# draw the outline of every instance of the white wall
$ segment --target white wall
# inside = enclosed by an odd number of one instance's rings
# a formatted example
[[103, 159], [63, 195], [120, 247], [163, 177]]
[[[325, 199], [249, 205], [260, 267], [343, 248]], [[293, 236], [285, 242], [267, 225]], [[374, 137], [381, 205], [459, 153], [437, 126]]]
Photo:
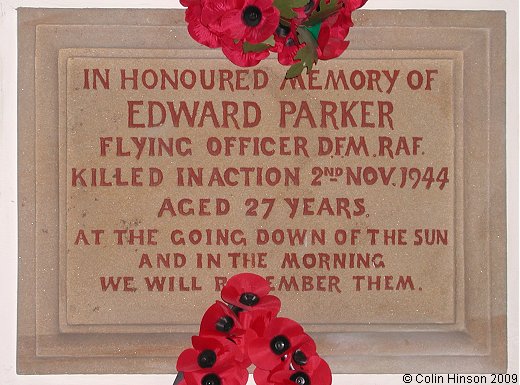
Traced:
[[[30, 376], [19, 376], [15, 375], [16, 327], [17, 244], [16, 141], [16, 54], [16, 7], [131, 8], [171, 8], [180, 6], [177, 0], [93, 0], [89, 1], [69, 0], [32, 0], [28, 1], [0, 0], [0, 49], [1, 53], [0, 76], [0, 260], [0, 385], [88, 385], [162, 385], [173, 384], [173, 375], [116, 375]], [[518, 29], [518, 0], [368, 0], [366, 9], [436, 9], [471, 10], [507, 10], [508, 53], [507, 134], [508, 174], [508, 297], [509, 317], [508, 321], [509, 361], [509, 373], [518, 373], [518, 270], [518, 204], [519, 192], [518, 187], [519, 171], [518, 167], [519, 129], [518, 110], [519, 106], [518, 91], [519, 42]], [[401, 375], [335, 375], [333, 385], [403, 384]]]

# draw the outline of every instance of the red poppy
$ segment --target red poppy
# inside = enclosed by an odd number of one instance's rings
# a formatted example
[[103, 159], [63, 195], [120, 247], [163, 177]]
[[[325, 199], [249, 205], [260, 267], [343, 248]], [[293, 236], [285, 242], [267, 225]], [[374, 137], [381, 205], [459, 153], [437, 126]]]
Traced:
[[236, 314], [225, 304], [219, 301], [208, 308], [201, 321], [200, 330], [200, 336], [209, 336], [214, 335], [226, 338], [231, 338], [245, 334], [245, 329]]
[[255, 368], [254, 372], [253, 373], [253, 377], [256, 385], [275, 385], [269, 380], [270, 374], [271, 376], [271, 371], [259, 369], [260, 368]]
[[350, 42], [345, 40], [353, 24], [351, 16], [352, 12], [361, 7], [365, 4], [367, 0], [340, 0], [341, 7], [340, 11], [324, 20], [321, 26], [317, 41], [319, 49], [318, 50], [318, 58], [325, 60], [335, 58], [341, 55], [347, 48]]
[[251, 341], [259, 337], [264, 335], [273, 318], [274, 318], [274, 314], [270, 310], [258, 309], [257, 310], [243, 311], [239, 312], [238, 316], [242, 323], [246, 329], [246, 333], [244, 337], [246, 341], [245, 342], [247, 345]]
[[218, 12], [213, 8], [215, 8], [211, 1], [210, 2], [203, 0], [181, 0], [181, 4], [188, 7], [186, 11], [185, 18], [188, 25], [188, 31], [191, 37], [198, 42], [211, 48], [221, 47], [220, 35], [219, 32], [220, 19], [226, 10], [223, 6], [221, 9], [217, 8]]
[[220, 368], [229, 366], [233, 364], [236, 353], [236, 348], [232, 342], [225, 339], [212, 337], [192, 336], [192, 342], [193, 348], [184, 350], [180, 355], [177, 362], [177, 370], [184, 372], [203, 371], [212, 368]]
[[339, 56], [348, 48], [349, 42], [345, 40], [334, 35], [334, 31], [328, 26], [324, 25], [321, 29], [318, 39], [318, 58], [322, 60], [326, 60], [335, 58]]
[[243, 52], [243, 41], [235, 42], [231, 39], [224, 39], [222, 46], [222, 51], [229, 60], [236, 65], [243, 67], [249, 67], [254, 66], [264, 59], [269, 56], [269, 51], [268, 49], [258, 52]]
[[254, 316], [249, 312], [241, 312], [237, 315], [224, 303], [218, 301], [207, 310], [202, 319], [200, 329], [199, 336], [217, 336], [226, 339], [235, 343], [240, 350], [240, 354], [235, 357], [236, 361], [243, 367], [247, 368], [251, 363], [246, 350], [246, 346], [250, 340], [257, 338], [259, 334], [263, 332], [270, 319], [266, 319], [266, 315], [256, 311]]
[[278, 26], [280, 13], [278, 9], [273, 5], [273, 0], [229, 0], [234, 5], [222, 18], [223, 33], [227, 36], [235, 40], [244, 41], [255, 44], [263, 42], [273, 34]]
[[275, 46], [271, 48], [271, 51], [278, 53], [278, 60], [280, 64], [285, 65], [291, 65], [296, 62], [294, 58], [299, 49], [303, 47], [304, 44], [300, 44], [296, 33], [297, 25], [295, 22], [291, 22], [291, 26], [286, 26], [280, 25], [277, 29], [274, 37], [275, 39]]
[[304, 6], [299, 8], [295, 8], [293, 9], [296, 14], [296, 19], [300, 22], [301, 22], [307, 19], [318, 7], [321, 1], [322, 0], [308, 0], [307, 4]]
[[254, 375], [255, 381], [257, 385], [272, 385], [274, 384], [270, 379], [271, 374], [275, 372], [287, 370], [304, 370], [307, 364], [313, 360], [317, 355], [316, 350], [316, 346], [313, 340], [309, 339], [308, 341], [300, 346], [292, 353], [290, 358], [288, 357], [280, 362], [277, 366], [270, 370], [266, 370], [259, 368], [255, 368]]
[[179, 372], [183, 372], [186, 385], [216, 385], [220, 384], [231, 385], [244, 385], [247, 380], [247, 370], [240, 363], [241, 353], [237, 346], [232, 342], [223, 338], [207, 337], [200, 337], [194, 336], [192, 339], [193, 348], [184, 350], [179, 356], [176, 367]]
[[263, 370], [272, 370], [283, 363], [290, 363], [294, 354], [304, 346], [307, 352], [314, 350], [316, 349], [311, 337], [304, 333], [302, 326], [295, 321], [285, 318], [276, 318], [271, 321], [263, 336], [251, 341], [248, 345], [248, 354], [253, 363], [259, 368]]
[[296, 349], [292, 354], [290, 360], [289, 357], [281, 362], [274, 368], [270, 370], [266, 370], [259, 368], [255, 368], [254, 375], [255, 383], [258, 385], [276, 385], [270, 378], [272, 374], [276, 372], [289, 370], [296, 371], [305, 371], [309, 363], [315, 362], [317, 357], [316, 346], [313, 340], [311, 339]]
[[346, 6], [352, 11], [362, 7], [367, 1], [368, 0], [346, 0]]
[[236, 311], [245, 310], [251, 311], [256, 310], [266, 311], [274, 316], [278, 313], [281, 307], [281, 302], [276, 296], [268, 295], [270, 291], [269, 283], [263, 278], [255, 274], [249, 273], [241, 273], [230, 278], [222, 290], [221, 295], [223, 300], [234, 307]]
[[349, 44], [349, 42], [345, 40], [353, 23], [351, 17], [351, 11], [347, 6], [343, 6], [340, 11], [335, 14], [328, 17], [321, 25], [317, 41], [318, 45], [318, 58], [325, 60], [337, 57], [345, 51]]
[[[281, 385], [292, 385], [295, 383], [299, 385], [310, 385], [314, 384], [327, 385], [331, 385], [332, 381], [332, 376], [330, 368], [326, 362], [318, 356], [312, 356], [304, 367], [294, 370], [284, 370], [274, 371], [268, 378], [268, 384]], [[258, 385], [268, 385], [259, 383]]]
[[291, 358], [291, 366], [296, 369], [305, 367], [311, 358], [317, 356], [315, 341], [311, 339], [306, 341], [306, 342], [302, 344], [292, 353]]
[[184, 373], [184, 379], [187, 385], [245, 385], [248, 379], [248, 373], [247, 369], [236, 367], [232, 367], [217, 371], [209, 371], [204, 373], [196, 372]]

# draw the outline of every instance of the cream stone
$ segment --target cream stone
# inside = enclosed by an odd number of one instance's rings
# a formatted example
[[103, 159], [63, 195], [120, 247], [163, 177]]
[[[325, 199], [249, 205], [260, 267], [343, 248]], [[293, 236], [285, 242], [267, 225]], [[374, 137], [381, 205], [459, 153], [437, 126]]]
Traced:
[[273, 56], [252, 69], [235, 68], [219, 51], [203, 47], [189, 39], [182, 10], [32, 9], [19, 9], [19, 168], [20, 236], [18, 373], [173, 373], [178, 354], [189, 345], [205, 310], [219, 298], [221, 288], [230, 276], [246, 270], [265, 277], [282, 303], [282, 315], [302, 323], [335, 373], [442, 372], [496, 372], [506, 370], [505, 139], [504, 14], [499, 12], [356, 11], [349, 49], [338, 59], [320, 62], [300, 79], [284, 80], [285, 69]]

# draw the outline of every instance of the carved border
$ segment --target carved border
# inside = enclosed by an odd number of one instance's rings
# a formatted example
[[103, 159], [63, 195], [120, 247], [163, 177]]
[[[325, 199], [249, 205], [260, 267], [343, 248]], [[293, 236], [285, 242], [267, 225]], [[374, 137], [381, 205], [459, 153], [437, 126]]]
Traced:
[[[364, 372], [368, 373], [417, 372], [493, 372], [505, 370], [507, 355], [506, 351], [505, 132], [505, 14], [500, 12], [427, 12], [429, 25], [417, 25], [421, 11], [361, 11], [356, 14], [357, 26], [352, 32], [352, 50], [419, 50], [441, 52], [463, 65], [459, 81], [463, 91], [457, 98], [462, 107], [455, 119], [457, 130], [456, 140], [464, 143], [464, 150], [457, 158], [457, 200], [462, 210], [457, 215], [456, 254], [463, 256], [456, 260], [457, 287], [464, 301], [457, 301], [455, 328], [440, 325], [401, 325], [397, 327], [357, 325], [351, 333], [314, 333], [318, 344], [333, 353], [325, 357], [335, 373]], [[86, 329], [81, 333], [64, 333], [58, 322], [58, 250], [59, 228], [58, 211], [48, 197], [58, 197], [58, 155], [47, 152], [50, 145], [59, 148], [58, 134], [47, 127], [58, 127], [58, 93], [48, 89], [58, 84], [58, 58], [60, 49], [78, 47], [107, 48], [105, 39], [102, 47], [97, 47], [96, 34], [111, 36], [113, 47], [161, 49], [193, 47], [185, 32], [179, 34], [171, 25], [183, 25], [183, 12], [173, 10], [77, 10], [23, 9], [19, 10], [19, 233], [20, 238], [19, 289], [19, 304], [18, 373], [168, 373], [174, 370], [175, 352], [183, 348], [188, 331], [165, 334], [151, 329], [145, 333], [130, 335], [113, 333], [95, 334]], [[136, 30], [163, 27], [165, 32], [152, 41]], [[43, 179], [40, 172], [44, 169], [56, 169], [56, 180]], [[55, 250], [55, 257], [37, 255], [36, 250]], [[53, 108], [56, 114], [42, 117], [37, 110]], [[206, 50], [201, 55], [213, 56], [214, 52]], [[41, 81], [35, 84], [36, 75]]]

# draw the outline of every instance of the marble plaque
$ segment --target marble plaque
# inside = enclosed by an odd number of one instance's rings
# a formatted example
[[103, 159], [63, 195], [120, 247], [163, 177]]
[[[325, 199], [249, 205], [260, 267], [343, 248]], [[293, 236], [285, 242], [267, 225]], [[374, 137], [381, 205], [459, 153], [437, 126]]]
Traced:
[[293, 80], [284, 80], [285, 69], [273, 57], [252, 68], [233, 67], [219, 51], [201, 47], [188, 37], [181, 10], [19, 9], [19, 168], [20, 235], [18, 373], [174, 373], [177, 354], [188, 346], [206, 308], [217, 299], [226, 278], [246, 270], [266, 277], [282, 303], [282, 314], [302, 323], [335, 373], [444, 372], [488, 372], [506, 369], [505, 142], [505, 18], [502, 12], [357, 11], [349, 50], [339, 59], [321, 62], [311, 72]]

